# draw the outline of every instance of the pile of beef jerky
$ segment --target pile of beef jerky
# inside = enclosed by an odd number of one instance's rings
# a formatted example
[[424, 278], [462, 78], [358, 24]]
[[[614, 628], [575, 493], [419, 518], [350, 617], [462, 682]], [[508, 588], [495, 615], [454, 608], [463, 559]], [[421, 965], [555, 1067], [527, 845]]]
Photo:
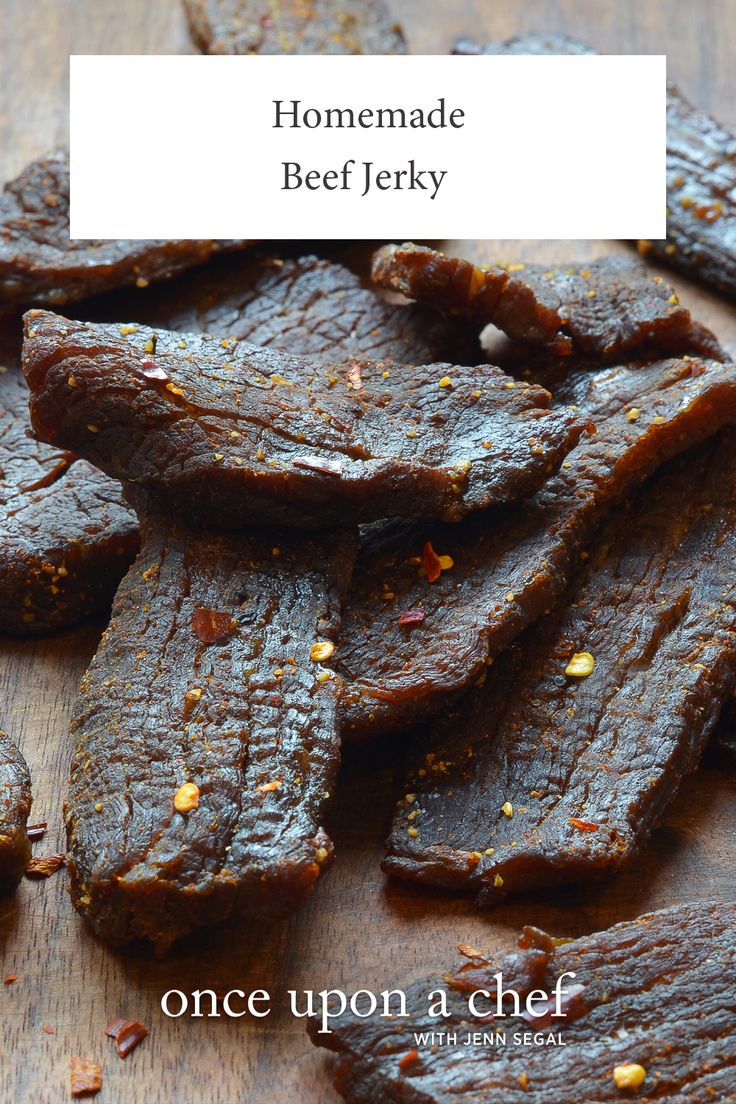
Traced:
[[[30, 166], [0, 197], [0, 631], [22, 635], [48, 634], [112, 608], [112, 616], [82, 686], [72, 724], [75, 748], [66, 812], [72, 899], [98, 936], [115, 943], [146, 936], [162, 951], [194, 927], [234, 916], [268, 919], [286, 915], [303, 900], [334, 854], [322, 817], [336, 782], [341, 742], [402, 731], [412, 760], [387, 847], [385, 869], [393, 875], [475, 893], [480, 900], [611, 874], [640, 850], [686, 772], [694, 769], [736, 680], [736, 374], [713, 334], [693, 320], [670, 285], [634, 258], [609, 257], [584, 265], [478, 265], [407, 243], [377, 250], [369, 286], [341, 264], [315, 257], [267, 255], [247, 241], [71, 242], [68, 237], [68, 154], [62, 149]], [[733, 1064], [733, 998], [727, 983], [735, 954], [733, 905], [699, 904], [659, 913], [565, 945], [528, 928], [516, 953], [499, 962], [468, 948], [464, 967], [414, 988], [448, 988], [451, 1027], [467, 1027], [462, 996], [501, 969], [522, 996], [569, 969], [582, 978], [564, 1019], [565, 1049], [535, 1059], [528, 1050], [418, 1047], [415, 1033], [437, 1025], [421, 1020], [383, 1024], [346, 1015], [326, 1039], [314, 1025], [313, 1040], [336, 1051], [335, 1080], [346, 1100], [360, 1102], [562, 1098], [572, 1068], [585, 1099], [614, 1100], [633, 1087], [645, 1101], [723, 1098]], [[732, 295], [735, 291], [733, 183], [736, 139], [670, 89], [668, 104], [669, 238], [640, 248]], [[405, 52], [404, 39], [382, 4], [324, 0], [307, 23], [282, 5], [236, 0], [185, 0], [194, 38], [209, 53]], [[0, 734], [0, 885], [13, 886], [27, 863], [30, 780], [19, 750]], [[457, 53], [587, 52], [570, 40], [527, 36], [487, 47], [461, 42]], [[480, 334], [490, 322], [511, 339], [500, 367], [487, 363]]]

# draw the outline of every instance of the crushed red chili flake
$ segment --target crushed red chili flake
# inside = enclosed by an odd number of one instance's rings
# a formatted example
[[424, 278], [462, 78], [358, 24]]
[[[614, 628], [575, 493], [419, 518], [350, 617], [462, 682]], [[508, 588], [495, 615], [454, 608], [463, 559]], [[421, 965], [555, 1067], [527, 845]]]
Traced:
[[426, 615], [424, 610], [417, 608], [402, 611], [399, 617], [399, 623], [404, 625], [421, 624], [425, 619]]
[[10, 985], [14, 983], [17, 979], [17, 974], [9, 974], [4, 977], [3, 982], [6, 985]]
[[196, 636], [203, 643], [208, 644], [221, 643], [231, 635], [233, 627], [233, 619], [229, 612], [211, 610], [200, 606], [195, 611], [192, 617], [192, 626]]
[[599, 826], [595, 823], [586, 821], [576, 818], [569, 818], [569, 823], [580, 830], [590, 832], [597, 831]]
[[433, 583], [437, 581], [440, 577], [442, 572], [441, 560], [434, 550], [431, 542], [427, 541], [424, 546], [423, 551], [423, 565], [428, 582]]
[[140, 373], [147, 379], [168, 382], [170, 378], [167, 372], [159, 365], [154, 361], [148, 359], [143, 361], [140, 366]]
[[357, 362], [351, 365], [346, 374], [348, 380], [351, 384], [354, 390], [360, 390], [364, 388], [361, 375], [361, 367]]
[[29, 841], [33, 842], [42, 838], [46, 833], [48, 826], [47, 822], [40, 822], [38, 823], [27, 826], [26, 833]]
[[340, 461], [324, 457], [312, 456], [295, 457], [292, 462], [294, 466], [338, 477], [342, 476], [342, 465]]
[[35, 856], [30, 859], [25, 871], [27, 877], [49, 877], [58, 871], [63, 864], [66, 856], [63, 852], [46, 856]]
[[136, 1021], [130, 1021], [119, 1018], [109, 1022], [105, 1030], [105, 1034], [114, 1040], [118, 1055], [123, 1058], [139, 1045], [148, 1034], [148, 1029], [142, 1024]]
[[93, 1095], [100, 1091], [102, 1084], [102, 1075], [100, 1063], [72, 1056], [70, 1077], [71, 1087], [71, 1095], [76, 1096]]
[[56, 1033], [55, 1028], [48, 1024], [42, 1025], [42, 1030], [48, 1035], [53, 1037]]
[[399, 1059], [399, 1068], [402, 1072], [409, 1068], [419, 1061], [419, 1055], [417, 1049], [415, 1048]]

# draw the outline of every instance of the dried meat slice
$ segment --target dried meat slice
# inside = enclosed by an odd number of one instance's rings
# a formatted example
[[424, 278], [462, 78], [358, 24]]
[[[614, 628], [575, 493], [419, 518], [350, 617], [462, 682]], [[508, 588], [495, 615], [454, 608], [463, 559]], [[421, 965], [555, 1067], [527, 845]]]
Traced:
[[736, 134], [718, 123], [706, 113], [692, 106], [677, 88], [669, 85], [667, 96], [667, 239], [659, 241], [640, 241], [639, 248], [642, 253], [655, 255], [672, 267], [732, 297], [736, 295]]
[[736, 432], [730, 427], [657, 473], [604, 527], [580, 568], [578, 580], [566, 597], [490, 670], [485, 685], [474, 690], [434, 731], [417, 754], [406, 789], [413, 799], [398, 806], [384, 869], [404, 877], [477, 891], [485, 901], [511, 892], [610, 875], [639, 852], [686, 773], [695, 768], [736, 678]]
[[0, 197], [0, 303], [32, 304], [43, 303], [58, 305], [101, 292], [133, 284], [144, 287], [151, 281], [161, 279], [206, 260], [221, 248], [240, 248], [251, 243], [204, 240], [70, 240], [69, 232], [69, 150], [61, 148], [29, 165], [15, 180], [7, 183]]
[[84, 679], [72, 723], [75, 747], [66, 812], [73, 903], [98, 935], [114, 943], [145, 936], [162, 949], [194, 927], [238, 915], [259, 919], [284, 916], [301, 902], [332, 857], [332, 845], [322, 826], [322, 813], [335, 779], [340, 754], [335, 685], [329, 666], [339, 620], [339, 600], [346, 587], [354, 553], [354, 538], [336, 533], [310, 537], [266, 530], [235, 536], [192, 533], [151, 502], [141, 502], [142, 550], [117, 592], [110, 625]]
[[[219, 258], [217, 263], [151, 288], [123, 301], [124, 316], [117, 302], [115, 318], [127, 321], [133, 311], [140, 322], [177, 331], [209, 333], [332, 363], [349, 358], [390, 359], [410, 366], [448, 360], [471, 365], [483, 359], [478, 337], [463, 320], [445, 319], [429, 308], [388, 302], [343, 265], [309, 255], [293, 258], [247, 254]], [[109, 308], [104, 321], [111, 320]]]
[[[546, 611], [564, 590], [578, 562], [578, 553], [607, 509], [665, 460], [736, 419], [736, 377], [733, 366], [690, 357], [638, 366], [611, 367], [594, 371], [585, 366], [561, 378], [546, 376], [563, 402], [573, 403], [597, 424], [597, 433], [582, 440], [557, 473], [535, 496], [518, 506], [468, 518], [457, 526], [398, 525], [368, 527], [343, 615], [338, 669], [343, 679], [341, 710], [345, 738], [356, 739], [411, 724], [433, 714], [482, 676], [487, 663]], [[423, 555], [427, 542], [447, 566], [430, 584]]]
[[550, 394], [542, 388], [513, 380], [489, 365], [470, 368], [440, 364], [407, 371], [386, 362], [354, 361], [331, 367], [271, 350], [210, 337], [136, 327], [77, 323], [40, 310], [27, 312], [23, 364], [31, 390], [31, 419], [37, 438], [77, 452], [113, 477], [165, 492], [171, 507], [200, 524], [237, 529], [254, 522], [309, 527], [399, 515], [459, 519], [470, 511], [531, 494], [555, 471], [588, 426], [571, 408], [549, 409]]
[[492, 323], [516, 341], [531, 345], [542, 345], [559, 355], [574, 353], [610, 359], [637, 351], [680, 352], [689, 345], [692, 324], [690, 312], [681, 305], [672, 287], [633, 258], [613, 256], [585, 263], [557, 267], [539, 264], [479, 265], [426, 247], [408, 244], [385, 246], [374, 255], [372, 273], [377, 284], [450, 314], [458, 314], [473, 320], [480, 329]]
[[[516, 953], [491, 955], [461, 947], [467, 960], [449, 972], [411, 981], [406, 988], [407, 1018], [360, 1017], [350, 1012], [331, 1022], [332, 1034], [319, 1034], [320, 1022], [309, 1023], [311, 1041], [334, 1052], [330, 1068], [336, 1086], [348, 1104], [488, 1104], [501, 1100], [529, 1104], [617, 1104], [627, 1098], [648, 1104], [693, 1104], [733, 1100], [736, 1041], [732, 1020], [736, 1011], [732, 979], [736, 950], [736, 904], [695, 901], [640, 917], [573, 941], [555, 940], [532, 928], [524, 928]], [[561, 1016], [528, 1014], [527, 999], [535, 988], [551, 995], [550, 1004], [555, 1012], [557, 980], [566, 992], [560, 1003]], [[475, 992], [478, 1012], [495, 1011], [499, 971], [506, 986], [520, 993], [520, 1016], [510, 996], [502, 1005], [503, 1017], [494, 1018], [472, 1013], [470, 1002]], [[439, 989], [447, 994], [447, 1016], [430, 1016], [428, 995]], [[532, 1045], [525, 1033], [559, 1036], [562, 1045]], [[537, 996], [530, 1009], [544, 1013], [544, 1001]]]
[[19, 881], [31, 856], [31, 847], [26, 831], [26, 827], [32, 801], [30, 776], [26, 762], [19, 750], [6, 733], [0, 731], [0, 894], [13, 889]]
[[392, 19], [384, 0], [311, 0], [307, 3], [294, 0], [183, 0], [193, 39], [204, 53], [215, 54], [405, 54], [406, 45], [402, 30]]
[[75, 458], [72, 454], [38, 442], [28, 436], [28, 389], [19, 370], [0, 368], [0, 632], [33, 636], [63, 629], [108, 608], [119, 581], [135, 555], [138, 543], [136, 517], [124, 502], [119, 485], [86, 462]]

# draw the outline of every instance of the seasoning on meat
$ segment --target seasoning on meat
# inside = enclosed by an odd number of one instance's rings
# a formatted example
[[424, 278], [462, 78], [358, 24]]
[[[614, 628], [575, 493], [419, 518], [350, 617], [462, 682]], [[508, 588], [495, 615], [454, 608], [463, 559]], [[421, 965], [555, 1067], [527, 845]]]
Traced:
[[353, 358], [386, 359], [412, 365], [451, 360], [473, 365], [483, 359], [478, 338], [465, 319], [444, 318], [429, 307], [388, 302], [372, 287], [363, 287], [359, 278], [345, 266], [309, 255], [294, 259], [245, 253], [218, 258], [217, 262], [164, 283], [105, 302], [100, 318], [126, 322], [131, 315], [150, 326], [186, 332], [210, 333], [333, 363]]
[[633, 258], [613, 256], [589, 262], [556, 267], [539, 264], [481, 265], [451, 257], [424, 246], [406, 244], [385, 246], [373, 256], [373, 278], [380, 285], [448, 313], [463, 315], [473, 320], [480, 330], [491, 322], [514, 340], [531, 345], [543, 345], [560, 356], [575, 352], [610, 359], [637, 351], [679, 352], [691, 330], [690, 312], [681, 305], [672, 287]]
[[[736, 418], [736, 376], [732, 365], [686, 358], [630, 367], [611, 367], [593, 372], [584, 366], [555, 382], [553, 391], [596, 423], [597, 433], [582, 440], [555, 477], [531, 499], [517, 507], [467, 519], [456, 527], [397, 524], [366, 526], [349, 596], [343, 612], [338, 668], [343, 679], [341, 713], [345, 738], [361, 737], [414, 723], [443, 707], [464, 688], [485, 677], [487, 663], [551, 606], [577, 569], [579, 553], [606, 509], [669, 457], [693, 445]], [[422, 550], [427, 539], [437, 551], [451, 556], [454, 566], [430, 586], [422, 570]], [[400, 624], [399, 613], [405, 609], [421, 609], [425, 616], [409, 628]], [[643, 414], [632, 423], [626, 414], [635, 405]]]
[[[690, 902], [628, 921], [601, 932], [557, 945], [535, 929], [525, 928], [516, 953], [496, 956], [461, 948], [471, 958], [451, 972], [413, 981], [405, 987], [409, 1018], [360, 1017], [349, 1012], [330, 1022], [331, 1034], [320, 1034], [320, 1021], [308, 1023], [312, 1042], [334, 1052], [329, 1071], [347, 1104], [475, 1104], [503, 1100], [535, 1104], [594, 1101], [598, 1104], [615, 1104], [634, 1099], [643, 1103], [691, 1104], [732, 1099], [736, 1038], [731, 1026], [733, 961], [736, 954], [736, 905], [711, 902]], [[535, 988], [553, 995], [559, 978], [567, 991], [580, 990], [570, 1007], [560, 1001], [562, 1016], [530, 1016], [525, 1002]], [[476, 997], [480, 1009], [495, 1008], [496, 975], [500, 970], [505, 987], [519, 991], [522, 1015], [517, 1015], [511, 997], [503, 1006], [504, 1018], [489, 1019], [469, 1012], [472, 993], [485, 989], [493, 998]], [[438, 989], [447, 993], [448, 1017], [430, 1017], [427, 996]], [[542, 1030], [560, 1037], [563, 1045], [530, 1045], [522, 1036]], [[494, 1041], [486, 1045], [465, 1045], [468, 1037], [491, 1032]], [[542, 1001], [537, 995], [530, 1006], [538, 1013]], [[439, 1031], [447, 1041], [433, 1045]]]
[[[384, 869], [400, 876], [480, 892], [484, 901], [505, 893], [612, 874], [639, 852], [686, 773], [695, 768], [736, 679], [736, 431], [729, 428], [659, 471], [605, 526], [579, 568], [572, 590], [491, 669], [483, 686], [473, 690], [417, 749], [406, 788], [417, 794], [411, 807], [399, 804]], [[570, 658], [575, 652], [596, 656], [587, 677], [568, 677]], [[502, 801], [513, 803], [513, 820], [500, 814]], [[408, 813], [417, 835], [407, 837]]]
[[32, 163], [14, 180], [7, 183], [0, 197], [0, 303], [45, 303], [59, 305], [97, 293], [129, 285], [145, 286], [151, 281], [161, 279], [204, 261], [220, 248], [241, 248], [249, 242], [219, 242], [211, 240], [71, 240], [69, 234], [69, 150], [62, 148]]
[[30, 775], [24, 757], [8, 735], [0, 730], [0, 893], [4, 893], [14, 888], [20, 880], [31, 855], [30, 843], [25, 830], [32, 800]]
[[[511, 379], [492, 366], [452, 367], [454, 386], [443, 391], [435, 386], [447, 364], [391, 373], [384, 362], [361, 361], [362, 390], [352, 388], [345, 364], [327, 368], [316, 362], [212, 337], [157, 331], [155, 359], [169, 377], [168, 384], [140, 373], [155, 333], [143, 327], [123, 337], [119, 326], [73, 322], [42, 311], [30, 311], [25, 317], [24, 368], [32, 391], [31, 419], [38, 438], [77, 451], [110, 475], [165, 492], [172, 508], [199, 524], [241, 528], [257, 518], [259, 523], [309, 527], [396, 515], [458, 519], [473, 509], [530, 495], [554, 472], [587, 427], [587, 421], [568, 408], [549, 409], [550, 394], [540, 387]], [[489, 437], [495, 442], [491, 452], [482, 446]]]
[[392, 19], [384, 0], [312, 0], [306, 3], [295, 0], [183, 0], [192, 36], [202, 52], [213, 54], [405, 54], [406, 46], [402, 30]]
[[[315, 640], [334, 641], [354, 551], [354, 539], [333, 533], [312, 537], [264, 531], [236, 536], [193, 533], [148, 502], [141, 502], [142, 549], [115, 598], [112, 619], [83, 683], [72, 724], [75, 748], [66, 812], [72, 899], [98, 936], [116, 943], [144, 936], [163, 949], [196, 925], [214, 923], [236, 913], [259, 919], [284, 916], [303, 900], [332, 856], [332, 845], [322, 826], [322, 811], [335, 782], [339, 753], [335, 682], [318, 679], [309, 652]], [[192, 626], [197, 608], [227, 610], [236, 625], [217, 643], [203, 643]]]
[[108, 608], [116, 586], [135, 554], [138, 542], [136, 518], [123, 501], [119, 486], [87, 462], [57, 448], [39, 443], [27, 435], [29, 394], [20, 370], [0, 370], [0, 632], [31, 636], [63, 629]]

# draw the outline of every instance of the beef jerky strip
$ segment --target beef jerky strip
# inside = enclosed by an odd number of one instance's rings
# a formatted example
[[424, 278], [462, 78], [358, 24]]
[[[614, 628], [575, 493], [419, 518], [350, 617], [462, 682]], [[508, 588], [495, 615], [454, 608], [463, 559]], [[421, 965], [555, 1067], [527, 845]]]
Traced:
[[[732, 1026], [736, 1005], [732, 980], [736, 949], [736, 905], [717, 902], [691, 902], [637, 918], [574, 941], [556, 941], [533, 928], [524, 928], [516, 953], [489, 956], [465, 947], [466, 962], [450, 972], [411, 982], [406, 989], [408, 1018], [364, 1018], [348, 1013], [331, 1022], [332, 1034], [320, 1034], [318, 1021], [308, 1024], [313, 1043], [335, 1051], [331, 1067], [336, 1086], [348, 1104], [495, 1104], [499, 1099], [514, 1104], [615, 1104], [631, 1098], [645, 1104], [703, 1104], [708, 1100], [733, 1101], [736, 1037]], [[473, 993], [485, 989], [493, 998], [478, 997], [478, 1010], [495, 1009], [496, 978], [500, 970], [505, 986], [519, 991], [521, 1015], [516, 1015], [512, 997], [505, 1000], [503, 1018], [474, 1017], [468, 1005]], [[534, 1019], [527, 1011], [526, 999], [535, 988], [551, 994], [550, 1013]], [[535, 1046], [513, 1038], [531, 1032], [560, 1034], [563, 1045]], [[430, 1017], [428, 995], [437, 989], [447, 992], [448, 1017]], [[568, 993], [561, 1001], [562, 1017], [555, 1017], [555, 988], [560, 978]], [[475, 1033], [491, 1033], [495, 1041], [487, 1045], [463, 1045]], [[437, 1031], [457, 1036], [457, 1042], [431, 1045]], [[545, 1008], [540, 997], [530, 1006], [537, 1014]]]
[[26, 304], [43, 302], [57, 305], [104, 291], [132, 284], [142, 286], [204, 261], [220, 248], [240, 248], [250, 243], [204, 240], [71, 240], [69, 236], [69, 151], [62, 148], [32, 163], [14, 180], [6, 184], [0, 198], [0, 302]]
[[122, 499], [120, 487], [87, 462], [59, 449], [39, 443], [28, 436], [28, 389], [19, 370], [0, 368], [0, 633], [36, 635], [65, 628], [108, 607], [120, 579], [134, 557], [138, 543], [136, 518]]
[[31, 856], [31, 848], [25, 829], [32, 802], [30, 777], [27, 765], [21, 753], [6, 733], [0, 731], [0, 894], [16, 887]]
[[381, 0], [294, 0], [183, 0], [192, 36], [201, 51], [211, 54], [405, 54], [406, 45], [401, 27], [391, 19], [387, 5]]
[[516, 891], [612, 874], [639, 851], [679, 787], [683, 775], [695, 768], [736, 677], [736, 432], [730, 427], [656, 474], [604, 528], [581, 567], [579, 581], [554, 610], [517, 643], [451, 716], [440, 722], [419, 751], [406, 788], [412, 798], [398, 807], [384, 868], [403, 877], [479, 891], [483, 900]]
[[136, 293], [134, 307], [129, 296], [123, 303], [126, 322], [134, 309], [136, 318], [152, 326], [187, 332], [210, 333], [333, 363], [347, 358], [386, 359], [413, 365], [451, 360], [473, 365], [483, 358], [477, 334], [472, 334], [464, 320], [446, 319], [427, 307], [386, 302], [374, 289], [363, 287], [359, 278], [343, 265], [309, 256], [294, 259], [254, 255], [249, 253], [221, 259], [215, 264]]
[[571, 409], [549, 409], [550, 395], [546, 390], [514, 381], [490, 365], [471, 368], [437, 364], [407, 371], [383, 361], [358, 361], [328, 368], [313, 361], [231, 341], [165, 331], [72, 322], [41, 310], [27, 313], [23, 364], [32, 391], [31, 422], [39, 439], [76, 451], [112, 476], [166, 492], [171, 507], [200, 524], [240, 528], [256, 522], [308, 526], [397, 515], [459, 519], [469, 511], [530, 494], [555, 471], [588, 424]]
[[[717, 122], [705, 112], [692, 106], [678, 89], [670, 84], [667, 91], [667, 238], [663, 240], [640, 240], [640, 253], [654, 255], [671, 267], [705, 283], [732, 297], [736, 294], [736, 134]], [[529, 34], [483, 46], [465, 39], [455, 45], [455, 54], [588, 54], [596, 53], [585, 45], [563, 37]]]
[[655, 255], [669, 265], [731, 296], [736, 295], [736, 133], [723, 127], [704, 112], [693, 107], [676, 87], [669, 85], [667, 93], [667, 239], [659, 241], [640, 241], [639, 248], [642, 253]]
[[679, 352], [690, 339], [691, 315], [661, 276], [651, 274], [639, 261], [628, 257], [607, 257], [585, 263], [558, 267], [539, 264], [481, 265], [451, 257], [424, 246], [406, 244], [385, 246], [373, 256], [372, 278], [380, 285], [450, 314], [458, 314], [472, 319], [480, 330], [491, 322], [514, 340], [531, 345], [542, 345], [562, 356], [573, 352], [610, 359], [635, 351], [650, 350]]
[[339, 756], [336, 692], [329, 666], [339, 619], [339, 599], [346, 587], [354, 553], [354, 539], [340, 534], [292, 537], [276, 531], [234, 536], [191, 533], [151, 503], [141, 502], [142, 550], [116, 595], [111, 623], [83, 681], [72, 724], [75, 747], [66, 813], [72, 898], [98, 935], [115, 943], [146, 936], [162, 950], [193, 927], [238, 914], [260, 919], [285, 915], [302, 901], [332, 854], [332, 844], [321, 826], [322, 809], [333, 787]]
[[[433, 714], [482, 675], [488, 662], [549, 608], [566, 587], [581, 549], [607, 509], [664, 461], [736, 418], [736, 379], [733, 366], [686, 358], [630, 367], [611, 367], [593, 372], [584, 367], [554, 385], [563, 402], [573, 402], [597, 424], [597, 434], [583, 439], [558, 472], [534, 497], [519, 506], [467, 519], [459, 525], [371, 527], [365, 538], [343, 615], [339, 669], [344, 680], [341, 708], [345, 738], [359, 738], [414, 723]], [[422, 554], [428, 541], [435, 556], [444, 556], [446, 566], [430, 584]]]

